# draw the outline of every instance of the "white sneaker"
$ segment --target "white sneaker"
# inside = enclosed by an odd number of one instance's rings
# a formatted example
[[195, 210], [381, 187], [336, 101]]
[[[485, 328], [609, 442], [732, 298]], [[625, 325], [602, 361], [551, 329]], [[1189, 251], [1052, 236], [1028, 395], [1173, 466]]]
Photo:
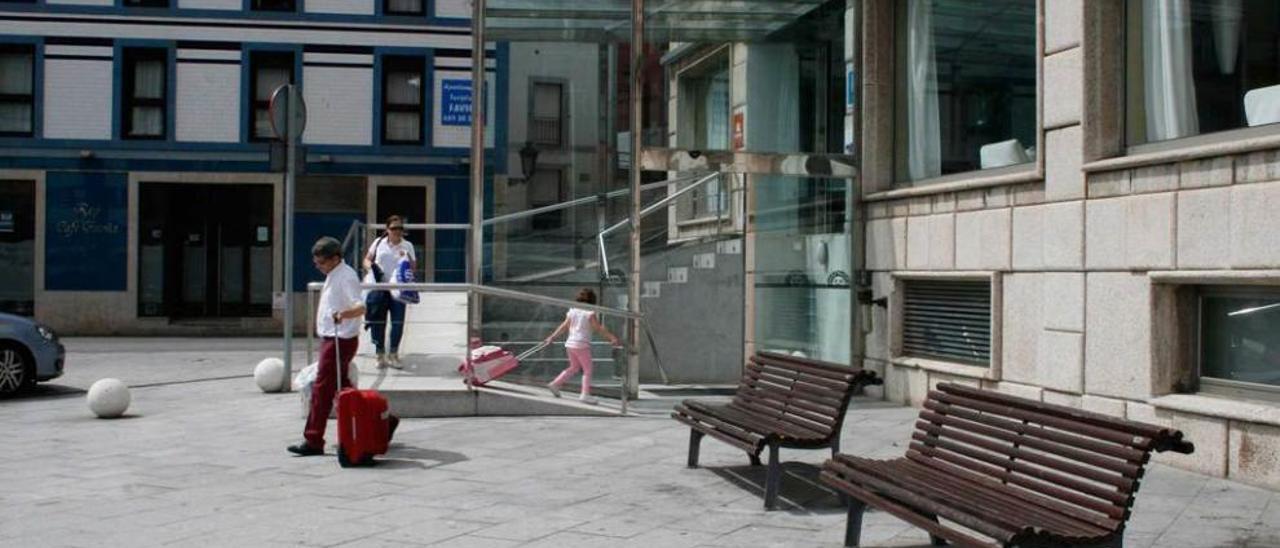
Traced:
[[561, 393], [558, 387], [550, 383], [546, 385], [548, 389], [555, 398], [561, 398]]
[[580, 403], [591, 405], [595, 405], [599, 403], [598, 399], [592, 396], [588, 395], [582, 395], [579, 399]]
[[402, 369], [403, 367], [397, 352], [393, 352], [388, 355], [388, 359], [387, 361], [389, 366], [396, 369]]
[[388, 363], [385, 354], [379, 353], [376, 356], [376, 364], [377, 368], [382, 369], [387, 367]]

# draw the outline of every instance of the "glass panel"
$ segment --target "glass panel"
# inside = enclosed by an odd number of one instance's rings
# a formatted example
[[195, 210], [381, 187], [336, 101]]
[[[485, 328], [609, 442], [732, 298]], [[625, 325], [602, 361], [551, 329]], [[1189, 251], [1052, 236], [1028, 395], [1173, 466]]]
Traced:
[[397, 71], [387, 74], [387, 100], [389, 104], [416, 106], [422, 103], [422, 75], [418, 72]]
[[33, 55], [25, 53], [2, 53], [0, 57], [0, 94], [9, 94], [26, 95], [32, 93], [33, 73]]
[[1021, 164], [1033, 161], [1036, 156], [1036, 1], [1016, 0], [999, 3], [977, 3], [964, 0], [913, 0], [897, 3], [898, 39], [896, 51], [898, 63], [897, 152], [899, 179], [922, 180], [949, 174]]
[[0, 181], [0, 265], [5, 265], [0, 270], [0, 312], [29, 316], [34, 314], [35, 187], [31, 181]]
[[1280, 386], [1280, 294], [1272, 293], [1204, 296], [1201, 307], [1201, 373], [1202, 377], [1273, 386]]
[[[240, 246], [222, 246], [219, 268], [219, 292], [222, 305], [240, 305], [245, 303], [244, 293], [245, 267], [244, 262], [245, 248]], [[239, 310], [223, 310], [222, 315], [240, 315]]]
[[386, 11], [390, 13], [397, 13], [418, 14], [423, 13], [423, 0], [387, 0]]
[[272, 93], [280, 86], [290, 83], [292, 73], [292, 69], [283, 67], [259, 67], [257, 75], [255, 97], [257, 101], [269, 101]]
[[188, 306], [190, 310], [196, 310], [201, 311], [205, 310], [206, 294], [206, 266], [207, 262], [206, 249], [203, 244], [194, 244], [190, 242], [190, 238], [200, 238], [199, 234], [188, 235], [189, 243], [183, 247], [183, 269], [182, 273], [183, 287], [182, 293], [183, 303]]
[[31, 103], [26, 103], [0, 102], [0, 132], [29, 133], [32, 131], [32, 107]]
[[134, 68], [134, 97], [142, 99], [164, 99], [165, 77], [164, 62], [159, 60], [138, 61]]
[[397, 141], [408, 141], [415, 142], [421, 140], [422, 115], [417, 112], [388, 112], [386, 116], [386, 136], [388, 140]]
[[755, 229], [748, 237], [754, 240], [756, 262], [754, 280], [756, 349], [772, 350], [842, 363], [850, 363], [852, 327], [851, 302], [852, 263], [850, 257], [848, 201], [849, 182], [840, 180], [771, 176], [751, 176], [751, 183], [757, 205]]
[[1226, 130], [1280, 122], [1280, 4], [1271, 0], [1129, 0], [1127, 5], [1128, 81], [1127, 135], [1130, 144], [1149, 143]]
[[131, 110], [131, 118], [130, 135], [135, 136], [158, 136], [163, 135], [164, 126], [164, 112], [162, 107], [133, 107]]
[[264, 108], [254, 110], [254, 137], [270, 137], [274, 135], [272, 128], [269, 111]]
[[139, 314], [145, 316], [161, 316], [164, 312], [164, 273], [164, 246], [159, 244], [141, 246], [139, 258]]

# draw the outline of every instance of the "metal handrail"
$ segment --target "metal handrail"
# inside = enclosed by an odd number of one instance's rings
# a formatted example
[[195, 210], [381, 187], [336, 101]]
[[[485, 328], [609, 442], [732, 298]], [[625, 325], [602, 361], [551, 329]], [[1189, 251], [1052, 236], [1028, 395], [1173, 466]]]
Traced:
[[[602, 194], [583, 197], [568, 201], [493, 217], [482, 221], [482, 226], [488, 226], [503, 222], [522, 219], [540, 214], [597, 202], [602, 197], [607, 198], [615, 198], [629, 195], [631, 189], [621, 189]], [[653, 183], [649, 183], [641, 186], [641, 191], [647, 191], [694, 179], [696, 176], [685, 176]]]
[[[361, 290], [409, 290], [423, 292], [448, 293], [460, 293], [465, 292], [540, 304], [589, 310], [604, 315], [632, 319], [642, 319], [642, 314], [587, 303], [488, 286], [464, 283], [360, 283]], [[319, 291], [324, 287], [322, 282], [310, 282], [307, 286], [308, 291]]]
[[[673, 201], [712, 180], [721, 177], [721, 172], [715, 172], [699, 178], [689, 185], [642, 209], [637, 220], [641, 219], [665, 207]], [[625, 219], [601, 231], [597, 236], [597, 240], [600, 256], [600, 262], [602, 279], [607, 277], [610, 270], [604, 240], [609, 234], [631, 224], [631, 219]]]

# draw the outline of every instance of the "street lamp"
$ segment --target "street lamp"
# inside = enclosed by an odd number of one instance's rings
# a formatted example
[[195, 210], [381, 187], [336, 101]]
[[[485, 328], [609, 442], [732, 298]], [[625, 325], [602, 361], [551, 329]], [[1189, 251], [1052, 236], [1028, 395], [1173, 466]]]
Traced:
[[526, 181], [530, 180], [533, 176], [537, 166], [537, 159], [539, 152], [533, 145], [531, 141], [527, 141], [524, 146], [520, 149], [518, 153], [520, 157], [523, 174], [523, 176]]

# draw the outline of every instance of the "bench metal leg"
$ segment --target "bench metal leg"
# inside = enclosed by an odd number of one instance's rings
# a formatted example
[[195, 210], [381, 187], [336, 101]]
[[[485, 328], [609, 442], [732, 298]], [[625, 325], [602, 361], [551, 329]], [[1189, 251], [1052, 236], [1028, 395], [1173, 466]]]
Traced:
[[863, 515], [865, 511], [865, 504], [861, 501], [855, 498], [849, 497], [845, 541], [844, 545], [847, 547], [856, 547], [860, 545], [860, 538]]
[[764, 505], [766, 510], [770, 510], [774, 509], [779, 490], [781, 471], [779, 456], [779, 446], [776, 444], [769, 444], [769, 462], [766, 479]]
[[840, 451], [840, 440], [839, 433], [836, 433], [832, 440], [831, 445], [831, 453], [833, 459]]
[[751, 466], [763, 466], [761, 461], [758, 453], [748, 453], [749, 460]]
[[696, 468], [698, 464], [700, 449], [700, 443], [704, 435], [704, 433], [691, 428], [690, 438], [688, 452], [688, 459], [687, 466], [690, 468]]
[[[930, 533], [930, 539], [932, 546], [945, 546], [949, 543], [943, 538]], [[928, 513], [923, 514], [929, 519], [935, 522], [939, 522], [936, 514]]]

